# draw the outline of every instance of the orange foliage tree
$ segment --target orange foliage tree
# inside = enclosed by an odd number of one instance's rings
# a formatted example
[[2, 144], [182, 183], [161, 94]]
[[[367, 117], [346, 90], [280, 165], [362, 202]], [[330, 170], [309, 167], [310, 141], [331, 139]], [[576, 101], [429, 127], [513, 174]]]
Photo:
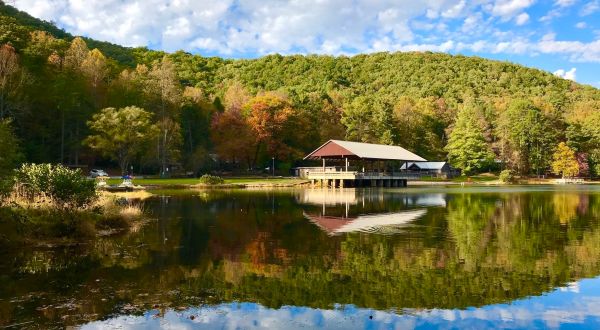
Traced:
[[252, 130], [243, 114], [238, 109], [229, 109], [224, 112], [214, 114], [211, 126], [211, 138], [215, 146], [215, 150], [221, 159], [228, 161], [234, 164], [238, 164], [242, 162], [246, 162], [248, 168], [253, 168], [255, 163], [255, 151], [257, 143], [257, 139], [255, 134]]
[[299, 153], [291, 144], [294, 133], [299, 131], [294, 126], [295, 121], [294, 116], [295, 113], [289, 100], [285, 97], [277, 93], [269, 92], [255, 96], [245, 107], [249, 124], [252, 130], [256, 135], [258, 146], [257, 150], [264, 145], [268, 154], [274, 157], [281, 158], [288, 158]]

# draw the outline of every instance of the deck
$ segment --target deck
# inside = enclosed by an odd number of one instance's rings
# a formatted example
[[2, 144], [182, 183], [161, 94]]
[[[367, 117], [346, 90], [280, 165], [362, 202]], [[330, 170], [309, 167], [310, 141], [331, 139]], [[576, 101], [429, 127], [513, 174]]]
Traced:
[[325, 187], [342, 187], [406, 187], [409, 178], [401, 173], [371, 172], [347, 171], [311, 171], [307, 173], [307, 177], [313, 186], [318, 185]]

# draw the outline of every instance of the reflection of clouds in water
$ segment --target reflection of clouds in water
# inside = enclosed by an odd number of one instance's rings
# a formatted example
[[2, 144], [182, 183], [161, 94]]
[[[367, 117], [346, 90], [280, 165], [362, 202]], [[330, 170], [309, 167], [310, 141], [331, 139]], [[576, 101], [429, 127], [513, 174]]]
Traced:
[[198, 328], [219, 329], [254, 328], [287, 329], [313, 328], [344, 329], [361, 328], [378, 329], [382, 328], [411, 329], [422, 327], [439, 328], [557, 328], [565, 324], [578, 328], [600, 328], [600, 278], [579, 281], [580, 292], [557, 289], [549, 294], [515, 301], [510, 304], [501, 304], [463, 310], [446, 310], [440, 309], [424, 310], [405, 310], [403, 314], [358, 308], [351, 306], [326, 310], [303, 307], [284, 306], [279, 309], [272, 309], [251, 303], [233, 303], [197, 308], [191, 308], [182, 312], [169, 311], [162, 317], [158, 317], [156, 312], [149, 312], [143, 316], [122, 316], [107, 320], [88, 323], [83, 329], [119, 328], [124, 329], [187, 329]]

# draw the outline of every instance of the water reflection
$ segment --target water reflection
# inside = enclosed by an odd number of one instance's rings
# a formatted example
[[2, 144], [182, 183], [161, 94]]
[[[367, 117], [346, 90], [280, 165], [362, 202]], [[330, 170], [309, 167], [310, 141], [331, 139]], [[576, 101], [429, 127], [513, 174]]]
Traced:
[[[153, 326], [155, 310], [165, 317], [155, 322], [200, 322], [222, 316], [219, 322], [228, 322], [230, 313], [261, 326], [270, 320], [290, 320], [298, 315], [321, 314], [314, 322], [325, 325], [343, 324], [342, 316], [366, 326], [413, 324], [441, 325], [445, 321], [476, 322], [473, 327], [505, 323], [498, 315], [507, 315], [514, 321], [527, 314], [526, 325], [551, 326], [543, 317], [574, 318], [576, 314], [595, 322], [597, 314], [589, 305], [568, 303], [571, 297], [596, 303], [595, 293], [584, 279], [600, 275], [600, 194], [597, 187], [558, 188], [540, 187], [511, 187], [507, 188], [434, 188], [387, 190], [344, 190], [332, 195], [317, 190], [295, 191], [221, 191], [180, 195], [173, 192], [163, 193], [167, 197], [147, 200], [145, 205], [157, 219], [139, 231], [122, 237], [97, 239], [85, 245], [60, 249], [26, 249], [0, 252], [0, 326], [26, 322], [44, 327], [74, 325], [111, 317], [107, 322], [146, 320], [144, 325]], [[341, 226], [327, 226], [315, 218], [327, 217], [343, 222]], [[239, 306], [236, 302], [243, 302], [257, 313], [235, 312]], [[492, 316], [489, 322], [478, 316], [484, 314]], [[470, 327], [472, 323], [457, 323], [459, 327]], [[374, 319], [364, 319], [371, 312]], [[580, 293], [572, 292], [578, 285]]]
[[143, 328], [147, 329], [170, 328], [235, 329], [298, 329], [315, 328], [338, 329], [411, 329], [434, 328], [483, 329], [514, 328], [540, 329], [571, 328], [594, 329], [600, 328], [600, 277], [575, 283], [570, 287], [560, 288], [544, 296], [517, 300], [509, 304], [498, 304], [464, 310], [452, 309], [429, 309], [425, 310], [409, 309], [398, 311], [381, 311], [356, 307], [352, 305], [338, 306], [333, 309], [321, 309], [305, 307], [285, 306], [275, 309], [252, 303], [229, 303], [188, 309], [181, 311], [169, 310], [162, 314], [157, 310], [148, 311], [142, 316], [123, 316], [84, 325], [83, 330], [114, 328]]
[[[318, 211], [303, 212], [304, 217], [311, 221], [331, 236], [346, 233], [357, 232], [385, 234], [396, 234], [402, 232], [405, 227], [415, 220], [425, 215], [428, 211], [422, 208], [412, 209], [416, 206], [446, 206], [445, 194], [440, 193], [436, 194], [417, 195], [407, 194], [392, 194], [384, 190], [346, 189], [329, 190], [319, 189], [309, 189], [296, 192], [296, 200], [301, 204], [322, 206]], [[412, 210], [406, 211], [407, 207]]]

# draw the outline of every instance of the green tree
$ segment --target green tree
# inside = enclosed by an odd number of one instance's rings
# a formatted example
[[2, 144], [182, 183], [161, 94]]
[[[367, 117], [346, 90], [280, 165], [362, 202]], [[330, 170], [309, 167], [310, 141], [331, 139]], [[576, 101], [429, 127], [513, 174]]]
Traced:
[[354, 141], [365, 142], [373, 142], [372, 127], [372, 104], [369, 98], [365, 96], [358, 96], [345, 105], [341, 121], [346, 127], [346, 138]]
[[549, 167], [551, 159], [551, 151], [556, 139], [556, 130], [549, 119], [540, 108], [536, 106], [533, 102], [523, 99], [519, 99], [512, 102], [507, 109], [500, 114], [497, 125], [497, 133], [507, 146], [503, 153], [504, 158], [508, 160], [510, 166], [522, 174], [535, 173], [539, 175]]
[[483, 169], [493, 161], [494, 155], [484, 137], [484, 127], [481, 121], [483, 120], [481, 114], [478, 109], [470, 105], [465, 105], [458, 113], [456, 121], [450, 133], [448, 143], [445, 148], [448, 153], [448, 161], [454, 166], [463, 170], [463, 174], [470, 174]]
[[575, 153], [572, 149], [567, 146], [565, 142], [561, 142], [557, 147], [553, 155], [553, 160], [551, 166], [554, 173], [563, 177], [571, 177], [576, 176], [579, 172], [579, 168]]
[[117, 161], [122, 172], [125, 173], [132, 159], [143, 152], [148, 144], [157, 134], [157, 126], [153, 125], [151, 120], [152, 114], [137, 107], [132, 106], [119, 109], [111, 108], [104, 109], [99, 113], [93, 116], [92, 120], [87, 123], [94, 134], [89, 136], [84, 142], [91, 148], [99, 151], [106, 156]]

